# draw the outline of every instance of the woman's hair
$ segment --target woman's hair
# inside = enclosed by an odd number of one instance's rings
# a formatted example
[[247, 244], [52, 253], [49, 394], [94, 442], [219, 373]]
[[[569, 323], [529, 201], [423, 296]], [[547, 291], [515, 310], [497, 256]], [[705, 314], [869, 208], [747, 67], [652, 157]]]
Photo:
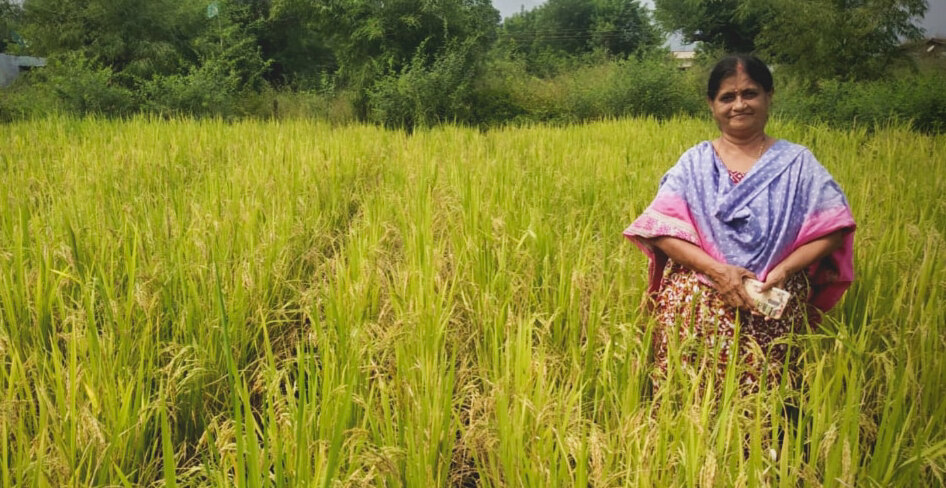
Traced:
[[713, 69], [709, 77], [707, 88], [707, 97], [711, 100], [715, 99], [719, 91], [720, 86], [723, 80], [731, 76], [735, 75], [740, 65], [744, 68], [750, 79], [761, 86], [768, 93], [772, 93], [774, 89], [773, 78], [771, 72], [764, 62], [754, 55], [738, 54], [725, 57], [718, 62]]

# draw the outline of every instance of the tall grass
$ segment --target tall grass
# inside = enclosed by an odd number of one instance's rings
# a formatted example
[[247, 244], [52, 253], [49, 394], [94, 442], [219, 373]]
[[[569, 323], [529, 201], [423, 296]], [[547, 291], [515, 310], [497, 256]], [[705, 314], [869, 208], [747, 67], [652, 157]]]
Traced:
[[673, 367], [656, 400], [650, 388], [650, 320], [638, 309], [645, 285], [645, 260], [619, 233], [653, 196], [657, 180], [686, 147], [716, 132], [707, 122], [689, 119], [613, 121], [566, 128], [525, 128], [480, 132], [449, 127], [407, 134], [366, 127], [335, 128], [311, 122], [131, 121], [51, 119], [5, 126], [0, 144], [0, 486], [801, 486], [917, 486], [942, 484], [946, 463], [946, 367], [945, 192], [946, 139], [891, 127], [869, 133], [773, 123], [770, 133], [809, 145], [845, 188], [858, 221], [855, 285], [823, 325], [793, 339], [800, 378], [754, 394], [740, 393], [732, 365], [717, 398], [700, 393], [698, 372]]

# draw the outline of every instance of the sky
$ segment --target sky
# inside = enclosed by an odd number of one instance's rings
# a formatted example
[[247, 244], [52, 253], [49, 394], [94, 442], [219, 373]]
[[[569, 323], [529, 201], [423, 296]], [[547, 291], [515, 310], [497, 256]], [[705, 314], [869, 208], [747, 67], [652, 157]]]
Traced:
[[[920, 24], [926, 31], [927, 37], [946, 37], [946, 0], [928, 0], [928, 8], [926, 16]], [[522, 9], [529, 10], [543, 3], [545, 0], [492, 0], [493, 6], [499, 10], [503, 18], [510, 16]], [[653, 4], [652, 0], [642, 0], [641, 3], [646, 5], [652, 9]]]

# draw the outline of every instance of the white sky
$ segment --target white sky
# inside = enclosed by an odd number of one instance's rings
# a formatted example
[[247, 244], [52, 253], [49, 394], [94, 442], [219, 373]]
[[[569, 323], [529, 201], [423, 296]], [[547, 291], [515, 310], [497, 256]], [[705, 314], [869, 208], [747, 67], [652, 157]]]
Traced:
[[[926, 31], [927, 36], [946, 37], [946, 0], [927, 0], [929, 6], [925, 17], [920, 24]], [[494, 7], [499, 10], [503, 18], [508, 17], [517, 12], [522, 8], [529, 10], [543, 3], [545, 0], [492, 0]], [[652, 0], [643, 0], [640, 2], [651, 8], [653, 4]]]
[[928, 36], [933, 37], [946, 37], [946, 0], [928, 0], [928, 4], [929, 8], [921, 26], [925, 28]]

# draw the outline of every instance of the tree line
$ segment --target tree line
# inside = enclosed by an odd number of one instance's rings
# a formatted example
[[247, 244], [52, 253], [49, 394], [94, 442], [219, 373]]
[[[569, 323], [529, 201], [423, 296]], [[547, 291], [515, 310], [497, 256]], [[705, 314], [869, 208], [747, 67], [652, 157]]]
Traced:
[[447, 121], [484, 124], [520, 119], [536, 120], [621, 115], [662, 115], [696, 110], [688, 101], [697, 83], [675, 68], [663, 44], [668, 32], [679, 32], [711, 57], [724, 52], [760, 52], [813, 93], [823, 81], [839, 83], [881, 80], [890, 73], [890, 67], [905, 60], [901, 42], [921, 36], [915, 22], [927, 11], [925, 0], [656, 0], [653, 13], [635, 0], [553, 0], [503, 20], [489, 0], [59, 0], [0, 0], [0, 48], [3, 52], [47, 57], [49, 64], [0, 93], [0, 114], [5, 120], [53, 110], [114, 115], [140, 113], [235, 116], [285, 113], [304, 103], [347, 113], [350, 118], [403, 126], [426, 125]]

